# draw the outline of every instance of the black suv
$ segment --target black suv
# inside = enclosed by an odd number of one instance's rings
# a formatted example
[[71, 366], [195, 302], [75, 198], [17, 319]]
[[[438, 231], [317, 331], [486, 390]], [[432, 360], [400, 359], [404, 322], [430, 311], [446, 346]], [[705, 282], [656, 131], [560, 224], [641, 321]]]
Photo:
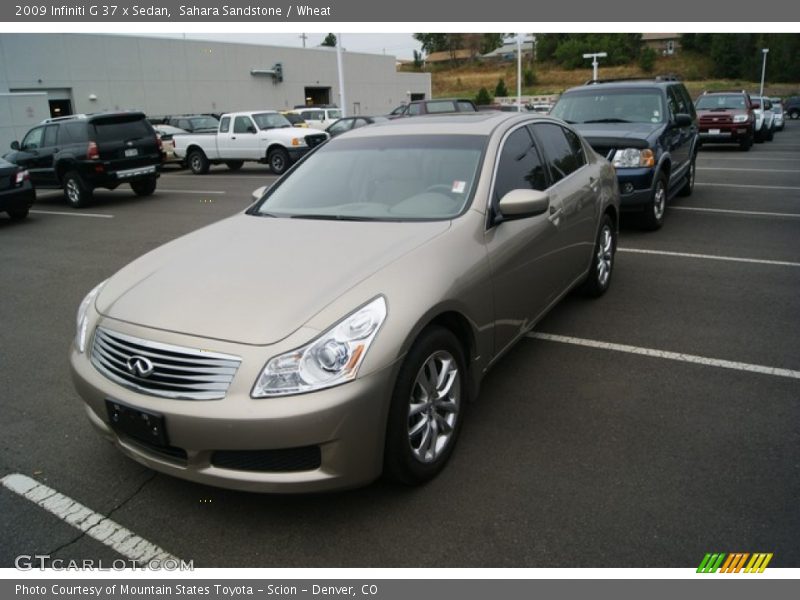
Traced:
[[694, 105], [684, 85], [670, 77], [663, 79], [590, 81], [585, 85], [567, 90], [560, 98], [550, 114], [573, 125], [599, 154], [607, 158], [616, 167], [620, 189], [622, 210], [642, 212], [645, 228], [656, 230], [662, 226], [667, 201], [677, 194], [689, 196], [694, 187], [696, 154], [699, 147], [697, 118]]
[[800, 118], [800, 96], [793, 96], [785, 99], [783, 103], [784, 111], [785, 115], [792, 119], [796, 119]]
[[27, 169], [36, 188], [63, 188], [68, 202], [75, 208], [84, 206], [91, 201], [94, 188], [114, 189], [123, 183], [129, 183], [133, 191], [140, 196], [150, 195], [155, 191], [161, 160], [161, 145], [153, 128], [141, 112], [124, 112], [78, 115], [48, 120], [28, 132], [20, 143], [15, 141], [10, 145], [13, 151], [5, 155], [4, 159]]
[[219, 120], [215, 116], [203, 114], [198, 114], [194, 115], [182, 115], [165, 117], [163, 123], [182, 129], [190, 133], [198, 133], [217, 132], [219, 125]]

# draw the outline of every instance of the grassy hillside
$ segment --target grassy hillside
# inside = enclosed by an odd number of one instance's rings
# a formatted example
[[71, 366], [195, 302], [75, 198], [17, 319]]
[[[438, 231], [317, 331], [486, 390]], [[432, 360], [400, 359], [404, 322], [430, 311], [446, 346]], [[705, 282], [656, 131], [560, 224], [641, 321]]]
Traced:
[[[428, 69], [432, 76], [433, 97], [448, 97], [453, 96], [474, 97], [481, 87], [486, 87], [492, 96], [499, 79], [503, 78], [510, 94], [516, 95], [516, 62], [489, 63], [476, 62], [462, 65], [436, 65]], [[727, 80], [709, 79], [712, 65], [707, 57], [684, 53], [675, 56], [657, 58], [655, 68], [651, 74], [675, 74], [682, 78], [693, 98], [705, 90], [730, 89], [758, 90], [760, 81]], [[551, 64], [539, 63], [533, 65], [536, 81], [533, 86], [523, 87], [523, 95], [534, 95], [559, 93], [569, 87], [582, 84], [592, 76], [591, 64], [588, 59], [585, 69], [567, 70]], [[649, 76], [635, 64], [604, 68], [601, 62], [600, 69], [600, 78], [617, 78]], [[775, 96], [784, 96], [800, 93], [800, 83], [771, 84], [767, 76], [764, 93]], [[530, 67], [523, 62], [523, 69]]]

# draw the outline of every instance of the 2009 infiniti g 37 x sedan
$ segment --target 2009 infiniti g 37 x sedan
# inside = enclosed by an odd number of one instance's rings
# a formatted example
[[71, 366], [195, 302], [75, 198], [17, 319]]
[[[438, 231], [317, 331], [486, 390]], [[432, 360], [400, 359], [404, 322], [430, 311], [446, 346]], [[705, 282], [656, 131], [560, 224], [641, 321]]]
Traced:
[[404, 119], [352, 131], [328, 142], [297, 165], [248, 210], [166, 244], [133, 262], [92, 290], [80, 305], [71, 361], [74, 382], [93, 426], [127, 455], [153, 469], [198, 482], [235, 489], [274, 492], [316, 491], [364, 485], [383, 473], [405, 483], [423, 483], [442, 469], [455, 447], [465, 403], [476, 395], [481, 379], [494, 362], [574, 286], [599, 297], [609, 286], [615, 256], [619, 197], [614, 169], [564, 123], [544, 116], [482, 113], [473, 115]]

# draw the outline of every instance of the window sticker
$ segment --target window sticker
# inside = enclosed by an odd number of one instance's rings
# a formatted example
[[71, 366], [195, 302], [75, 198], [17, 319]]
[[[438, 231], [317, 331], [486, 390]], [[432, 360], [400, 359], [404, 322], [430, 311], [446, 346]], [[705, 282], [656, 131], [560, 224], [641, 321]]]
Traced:
[[466, 188], [466, 182], [464, 181], [454, 181], [451, 189], [452, 193], [463, 194]]

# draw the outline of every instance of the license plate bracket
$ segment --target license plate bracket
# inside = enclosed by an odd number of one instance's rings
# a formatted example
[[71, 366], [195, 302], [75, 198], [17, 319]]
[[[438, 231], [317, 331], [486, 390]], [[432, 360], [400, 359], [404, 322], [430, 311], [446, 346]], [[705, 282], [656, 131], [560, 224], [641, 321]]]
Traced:
[[139, 153], [137, 148], [129, 148], [124, 150], [124, 153], [125, 157], [129, 157], [138, 156], [138, 152]]
[[719, 129], [709, 129], [709, 134], [712, 135], [720, 135], [721, 130]]
[[164, 416], [158, 414], [131, 407], [114, 400], [106, 399], [106, 406], [111, 427], [117, 432], [146, 443], [164, 447], [169, 446]]

